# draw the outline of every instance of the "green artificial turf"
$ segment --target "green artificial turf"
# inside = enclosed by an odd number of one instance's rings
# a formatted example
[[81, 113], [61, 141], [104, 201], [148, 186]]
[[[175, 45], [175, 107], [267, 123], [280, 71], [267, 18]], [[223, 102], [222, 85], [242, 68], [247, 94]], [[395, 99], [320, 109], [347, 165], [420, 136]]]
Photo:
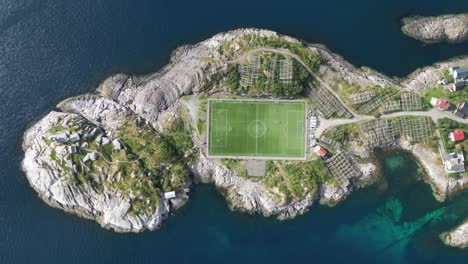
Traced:
[[243, 157], [266, 157], [271, 158], [275, 157], [296, 158], [301, 159], [305, 157], [305, 102], [295, 101], [245, 100], [209, 100], [208, 145], [208, 153], [210, 156]]

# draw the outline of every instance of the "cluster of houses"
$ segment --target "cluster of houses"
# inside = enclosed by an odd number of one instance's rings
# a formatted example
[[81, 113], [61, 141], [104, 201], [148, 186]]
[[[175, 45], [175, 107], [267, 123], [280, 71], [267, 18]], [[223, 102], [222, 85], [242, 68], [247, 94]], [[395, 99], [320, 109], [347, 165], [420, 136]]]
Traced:
[[[89, 145], [87, 141], [94, 139], [95, 145], [107, 145], [112, 143], [113, 147], [113, 151], [119, 151], [124, 149], [124, 145], [122, 141], [118, 139], [111, 140], [104, 135], [103, 131], [99, 128], [94, 128], [89, 132], [82, 133], [84, 131], [72, 132], [71, 134], [67, 131], [62, 131], [48, 138], [51, 142], [60, 143], [56, 148], [61, 155], [66, 155], [67, 153], [72, 155], [80, 153], [82, 149], [86, 149]], [[87, 152], [85, 156], [82, 161], [84, 163], [91, 161], [95, 161], [99, 159], [99, 154], [95, 151], [90, 151], [92, 152]], [[73, 164], [72, 160], [69, 160], [72, 164], [67, 164], [74, 169], [75, 173], [78, 173], [80, 167], [76, 164]]]
[[[468, 103], [465, 101], [457, 105], [455, 109], [451, 108], [452, 107], [451, 103], [447, 99], [441, 98], [436, 98], [432, 97], [430, 102], [432, 106], [433, 106], [439, 110], [444, 111], [452, 111], [453, 109], [453, 114], [461, 118], [468, 118]], [[449, 71], [453, 78], [453, 84], [449, 88], [450, 91], [455, 92], [463, 90], [464, 88], [468, 86], [468, 68], [451, 67]], [[443, 84], [448, 84], [448, 81], [445, 79], [443, 79], [438, 83]]]
[[[455, 143], [460, 142], [454, 146], [459, 151], [451, 153], [447, 153], [441, 149], [441, 155], [446, 172], [451, 173], [459, 173], [465, 171], [464, 157], [461, 142], [465, 140], [465, 136], [463, 130], [458, 129], [449, 134], [449, 139]], [[468, 103], [465, 101], [456, 106], [454, 109], [449, 101], [443, 98], [431, 98], [431, 105], [441, 111], [452, 111], [454, 115], [460, 118], [468, 118]], [[453, 78], [453, 83], [449, 87], [450, 92], [457, 92], [462, 90], [468, 86], [468, 68], [452, 67], [448, 69]], [[439, 84], [448, 84], [448, 80], [442, 79]]]
[[441, 111], [452, 111], [454, 115], [455, 115], [461, 118], [468, 118], [468, 103], [465, 101], [459, 104], [455, 109], [451, 109], [452, 106], [450, 102], [446, 99], [442, 98], [438, 98], [432, 97], [430, 103], [432, 106]]
[[[465, 171], [464, 158], [464, 157], [461, 144], [457, 144], [455, 147], [460, 150], [457, 152], [449, 153], [445, 153], [447, 152], [441, 150], [441, 155], [444, 165], [446, 172], [451, 173], [458, 173], [463, 172]], [[465, 135], [463, 131], [464, 130], [456, 130], [452, 132], [449, 135], [450, 140], [454, 142], [460, 142], [464, 140], [465, 140]]]

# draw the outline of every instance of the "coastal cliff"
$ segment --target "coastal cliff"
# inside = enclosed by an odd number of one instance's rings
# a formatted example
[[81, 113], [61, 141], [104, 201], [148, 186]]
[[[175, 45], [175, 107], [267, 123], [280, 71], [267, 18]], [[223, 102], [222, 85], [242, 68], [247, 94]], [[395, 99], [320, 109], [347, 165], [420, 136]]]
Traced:
[[[213, 183], [222, 192], [232, 209], [285, 219], [290, 219], [305, 212], [316, 203], [333, 205], [345, 199], [357, 184], [364, 185], [371, 183], [379, 176], [378, 164], [373, 161], [368, 161], [372, 154], [370, 150], [353, 149], [353, 155], [363, 158], [357, 164], [359, 175], [346, 186], [339, 186], [334, 179], [319, 179], [296, 195], [287, 195], [273, 184], [247, 177], [225, 165], [221, 160], [208, 159], [204, 152], [206, 138], [198, 122], [202, 106], [201, 98], [215, 94], [232, 95], [218, 84], [220, 69], [226, 68], [244, 52], [264, 44], [252, 43], [253, 38], [260, 39], [259, 43], [270, 42], [275, 45], [282, 45], [282, 50], [300, 48], [306, 66], [315, 64], [313, 58], [320, 58], [322, 67], [334, 74], [334, 79], [366, 86], [393, 87], [397, 89], [421, 90], [409, 80], [402, 82], [388, 77], [369, 68], [358, 69], [322, 45], [310, 44], [266, 30], [242, 29], [219, 34], [196, 45], [179, 47], [172, 55], [170, 64], [154, 74], [143, 76], [112, 75], [98, 87], [96, 94], [74, 97], [61, 102], [57, 107], [63, 112], [51, 112], [25, 132], [23, 146], [25, 156], [22, 167], [31, 185], [41, 198], [50, 205], [99, 222], [104, 227], [123, 232], [138, 232], [157, 229], [170, 213], [185, 204], [193, 181]], [[442, 171], [438, 168], [428, 173], [443, 178]], [[166, 192], [175, 192], [176, 198], [168, 200], [164, 197]], [[430, 166], [431, 161], [424, 162], [425, 157], [421, 156], [422, 163]], [[273, 98], [283, 98], [278, 95], [267, 94]], [[184, 99], [185, 94], [193, 98], [189, 101]], [[297, 163], [290, 166], [301, 166]]]
[[460, 43], [466, 41], [468, 38], [468, 14], [458, 14], [456, 15], [447, 15], [428, 17], [416, 17], [406, 18], [402, 20], [403, 23], [402, 30], [405, 34], [415, 39], [428, 43], [446, 42], [453, 43]]

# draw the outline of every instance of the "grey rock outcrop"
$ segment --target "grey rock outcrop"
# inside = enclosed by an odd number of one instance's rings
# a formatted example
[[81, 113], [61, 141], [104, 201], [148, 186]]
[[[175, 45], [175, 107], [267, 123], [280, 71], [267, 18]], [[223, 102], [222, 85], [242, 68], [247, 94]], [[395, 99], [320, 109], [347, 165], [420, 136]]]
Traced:
[[59, 103], [57, 107], [64, 112], [79, 114], [89, 121], [106, 130], [111, 133], [120, 128], [128, 117], [134, 114], [130, 110], [112, 100], [101, 96], [88, 94], [69, 98]]
[[[54, 148], [43, 139], [51, 137], [50, 129], [55, 126], [64, 124], [71, 121], [77, 126], [84, 125], [88, 121], [78, 114], [70, 113], [51, 112], [37, 123], [27, 130], [24, 137], [23, 148], [25, 152], [25, 157], [22, 163], [22, 168], [32, 187], [47, 204], [98, 222], [104, 227], [121, 232], [138, 232], [148, 229], [152, 230], [158, 227], [167, 216], [169, 209], [168, 203], [162, 199], [154, 211], [146, 215], [133, 215], [128, 213], [131, 204], [121, 191], [104, 187], [101, 191], [88, 185], [81, 185], [76, 182], [58, 160], [66, 155], [66, 151], [60, 151], [61, 147]], [[71, 160], [67, 160], [67, 165], [71, 165]]]
[[433, 16], [435, 17], [415, 17], [403, 19], [402, 31], [407, 35], [418, 40], [429, 43], [443, 42], [458, 43], [465, 42], [468, 38], [468, 14]]
[[249, 180], [235, 175], [235, 174], [216, 162], [208, 160], [202, 153], [193, 168], [196, 177], [205, 182], [213, 182], [222, 191], [229, 203], [231, 209], [252, 213], [258, 213], [267, 216], [276, 216], [280, 219], [289, 219], [294, 217], [307, 211], [309, 207], [313, 204], [317, 197], [314, 195], [309, 194], [304, 198], [300, 200], [292, 202], [287, 202], [281, 193], [266, 188], [262, 183]]
[[440, 237], [445, 244], [449, 246], [463, 248], [467, 248], [468, 246], [468, 219], [466, 219], [465, 222], [448, 232], [445, 232], [440, 235]]

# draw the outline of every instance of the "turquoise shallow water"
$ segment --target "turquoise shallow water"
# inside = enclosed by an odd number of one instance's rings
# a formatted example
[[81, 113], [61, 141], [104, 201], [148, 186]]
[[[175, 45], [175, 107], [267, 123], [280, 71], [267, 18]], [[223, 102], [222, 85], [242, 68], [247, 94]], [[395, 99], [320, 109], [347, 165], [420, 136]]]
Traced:
[[403, 153], [381, 153], [387, 181], [373, 187], [355, 192], [342, 204], [334, 208], [315, 207], [308, 213], [292, 221], [283, 222], [229, 211], [223, 198], [211, 185], [196, 186], [189, 203], [158, 231], [139, 234], [117, 234], [102, 229], [96, 224], [48, 207], [38, 199], [19, 169], [22, 157], [21, 138], [25, 129], [53, 109], [55, 104], [63, 98], [91, 91], [106, 76], [115, 72], [142, 73], [156, 70], [168, 62], [170, 52], [180, 44], [195, 43], [219, 32], [240, 27], [256, 27], [267, 28], [312, 42], [324, 43], [356, 65], [368, 65], [390, 75], [404, 76], [416, 68], [458, 55], [467, 54], [468, 45], [424, 45], [399, 33], [399, 18], [411, 14], [431, 15], [443, 13], [468, 11], [468, 0], [454, 0], [443, 4], [438, 0], [346, 1], [240, 1], [233, 2], [207, 1], [99, 0], [65, 1], [43, 0], [2, 0], [0, 7], [0, 263], [220, 263], [287, 262], [365, 263], [467, 263], [468, 252], [444, 247], [437, 237], [438, 233], [452, 227], [468, 215], [468, 194], [462, 194], [444, 203], [435, 202], [428, 186], [418, 180], [420, 174], [416, 163]]

